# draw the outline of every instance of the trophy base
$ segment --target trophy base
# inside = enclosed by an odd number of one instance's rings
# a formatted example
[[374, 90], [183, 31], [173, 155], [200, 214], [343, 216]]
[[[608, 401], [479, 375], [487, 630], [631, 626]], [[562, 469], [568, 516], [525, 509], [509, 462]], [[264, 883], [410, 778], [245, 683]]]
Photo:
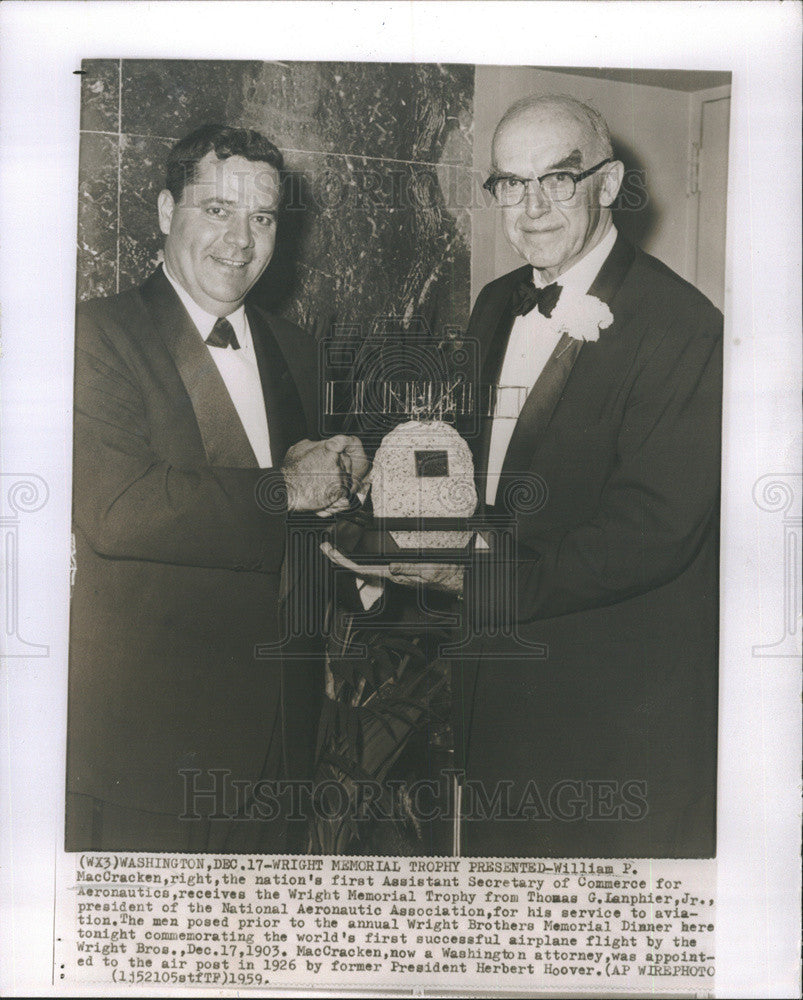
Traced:
[[[333, 544], [346, 554], [352, 562], [360, 566], [383, 565], [400, 562], [415, 563], [443, 563], [469, 565], [478, 554], [491, 550], [479, 530], [485, 524], [482, 518], [380, 518], [368, 516], [363, 512], [358, 520], [346, 513], [336, 526]], [[433, 545], [427, 545], [427, 533], [432, 535]], [[455, 541], [459, 544], [443, 544]]]

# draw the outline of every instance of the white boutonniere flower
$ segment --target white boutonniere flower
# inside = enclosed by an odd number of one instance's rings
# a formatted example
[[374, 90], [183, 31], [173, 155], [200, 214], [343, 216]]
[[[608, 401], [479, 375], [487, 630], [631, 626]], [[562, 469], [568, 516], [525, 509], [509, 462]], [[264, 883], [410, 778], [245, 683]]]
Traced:
[[599, 339], [600, 330], [609, 327], [613, 321], [613, 315], [607, 305], [595, 296], [585, 295], [580, 297], [561, 296], [550, 317], [553, 326], [558, 333], [564, 333], [576, 340], [595, 342]]

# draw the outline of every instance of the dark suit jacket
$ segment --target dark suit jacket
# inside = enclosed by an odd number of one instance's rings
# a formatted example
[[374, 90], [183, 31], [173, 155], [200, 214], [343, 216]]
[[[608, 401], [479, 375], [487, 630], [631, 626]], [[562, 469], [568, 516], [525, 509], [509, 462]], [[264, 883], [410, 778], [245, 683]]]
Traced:
[[[619, 238], [590, 291], [610, 305], [615, 321], [594, 343], [562, 338], [529, 397], [508, 448], [496, 510], [516, 508], [518, 551], [513, 593], [516, 636], [484, 636], [478, 661], [457, 668], [454, 693], [458, 748], [469, 779], [481, 783], [491, 803], [500, 781], [513, 781], [512, 813], [529, 785], [529, 818], [467, 821], [464, 846], [466, 854], [582, 856], [710, 856], [714, 853], [718, 626], [718, 529], [720, 458], [722, 316], [705, 297], [659, 262]], [[467, 334], [479, 340], [485, 383], [496, 381], [513, 320], [509, 298], [525, 267], [487, 284], [477, 299]], [[474, 443], [481, 480], [487, 461], [488, 423]], [[534, 510], [522, 509], [519, 485], [532, 476]], [[546, 644], [546, 657], [526, 654], [524, 643]]]
[[[232, 781], [279, 777], [262, 773], [269, 745], [280, 732], [280, 661], [255, 659], [255, 645], [276, 641], [279, 575], [284, 553], [286, 512], [279, 465], [290, 443], [315, 435], [316, 360], [314, 343], [294, 325], [247, 306], [266, 402], [274, 470], [260, 470], [222, 379], [182, 304], [160, 269], [139, 288], [78, 307], [75, 373], [74, 506], [77, 566], [71, 611], [68, 789], [120, 805], [177, 816], [183, 811], [184, 769], [200, 769], [197, 787], [211, 787], [210, 769], [222, 769]], [[313, 712], [297, 689], [284, 732], [305, 733], [311, 753]], [[290, 763], [302, 766], [298, 753], [289, 753]]]

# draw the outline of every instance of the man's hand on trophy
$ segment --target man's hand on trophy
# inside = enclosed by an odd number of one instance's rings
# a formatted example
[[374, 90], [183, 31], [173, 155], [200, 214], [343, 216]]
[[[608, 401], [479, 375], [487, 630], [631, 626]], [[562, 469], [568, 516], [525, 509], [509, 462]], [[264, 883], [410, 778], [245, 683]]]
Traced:
[[282, 468], [288, 495], [288, 509], [292, 511], [314, 511], [325, 517], [348, 508], [351, 494], [359, 487], [370, 466], [358, 437], [338, 435], [325, 441], [315, 442], [304, 440], [292, 446], [287, 452]]
[[369, 565], [356, 564], [326, 540], [320, 547], [322, 552], [336, 565], [374, 583], [383, 579], [408, 587], [422, 585], [447, 593], [462, 594], [464, 583], [464, 567], [452, 564], [400, 563]]
[[390, 581], [400, 585], [409, 586], [423, 585], [432, 589], [448, 593], [462, 594], [464, 586], [464, 566], [442, 563], [429, 564], [425, 563], [391, 563], [388, 567]]
[[364, 451], [361, 441], [357, 437], [348, 435], [338, 435], [324, 442], [328, 448], [337, 450], [339, 463], [349, 482], [349, 492], [353, 495], [362, 492], [363, 484], [367, 479], [371, 464]]
[[390, 579], [389, 567], [381, 564], [369, 565], [356, 564], [328, 541], [324, 541], [320, 545], [321, 552], [334, 564], [374, 583], [382, 579]]

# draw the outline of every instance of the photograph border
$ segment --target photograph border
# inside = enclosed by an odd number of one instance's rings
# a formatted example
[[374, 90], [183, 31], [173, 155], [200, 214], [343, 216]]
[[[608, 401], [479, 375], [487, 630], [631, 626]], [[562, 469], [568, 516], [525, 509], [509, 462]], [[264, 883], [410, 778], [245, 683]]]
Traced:
[[[583, 5], [584, 24], [577, 23], [577, 5], [371, 4], [338, 11], [339, 5], [226, 4], [226, 21], [208, 32], [216, 12], [213, 4], [181, 4], [139, 5], [8, 3], [0, 11], [0, 24], [7, 40], [0, 63], [4, 240], [0, 294], [3, 305], [3, 473], [35, 484], [19, 529], [18, 633], [39, 650], [31, 657], [3, 656], [5, 791], [0, 846], [2, 904], [13, 918], [4, 922], [2, 981], [13, 989], [58, 994], [49, 974], [53, 951], [53, 882], [63, 808], [69, 543], [69, 475], [77, 176], [78, 88], [74, 75], [82, 58], [137, 57], [330, 59], [596, 65], [720, 69], [733, 71], [727, 318], [722, 580], [726, 588], [721, 629], [717, 994], [783, 996], [798, 988], [799, 844], [799, 623], [785, 546], [799, 544], [799, 361], [800, 299], [799, 8], [778, 3], [694, 5], [694, 49], [685, 12], [673, 4]], [[512, 13], [532, 30], [505, 37], [504, 58], [487, 34], [488, 17]], [[243, 32], [242, 25], [256, 17], [270, 19], [270, 33]], [[793, 637], [781, 653], [769, 652], [781, 629]], [[777, 190], [766, 197], [766, 164], [774, 166]], [[195, 16], [193, 31], [180, 30], [187, 14]], [[29, 295], [44, 280], [48, 296]], [[311, 29], [298, 38], [305, 12]], [[770, 336], [771, 351], [756, 338]]]

